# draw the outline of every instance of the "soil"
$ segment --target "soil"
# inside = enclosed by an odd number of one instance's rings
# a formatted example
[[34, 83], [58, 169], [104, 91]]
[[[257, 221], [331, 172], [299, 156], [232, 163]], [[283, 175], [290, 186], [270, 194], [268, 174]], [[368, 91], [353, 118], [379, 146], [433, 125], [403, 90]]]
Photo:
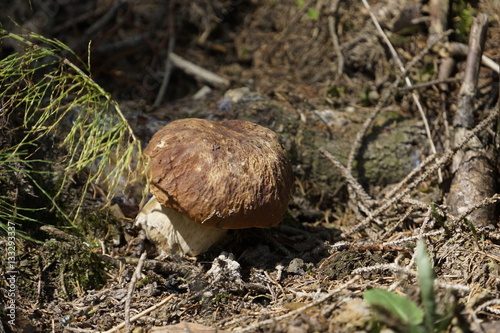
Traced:
[[[18, 227], [31, 238], [15, 237], [16, 259], [15, 289], [10, 288], [9, 260], [2, 259], [2, 323], [4, 332], [110, 332], [129, 317], [133, 318], [127, 330], [137, 332], [407, 332], [410, 325], [392, 312], [368, 305], [362, 294], [373, 288], [388, 289], [414, 302], [429, 315], [420, 291], [423, 285], [414, 262], [417, 239], [424, 239], [434, 274], [435, 316], [448, 324], [438, 332], [494, 332], [499, 330], [500, 242], [498, 204], [498, 116], [492, 117], [498, 98], [498, 72], [485, 65], [480, 67], [471, 128], [482, 126], [474, 135], [480, 147], [469, 145], [455, 149], [460, 153], [471, 151], [457, 169], [453, 169], [451, 153], [467, 57], [448, 53], [448, 42], [468, 43], [473, 17], [486, 12], [490, 21], [483, 53], [497, 63], [500, 55], [500, 9], [495, 1], [454, 2], [448, 17], [451, 33], [429, 48], [432, 9], [427, 1], [369, 1], [376, 18], [403, 63], [410, 66], [403, 77], [391, 50], [361, 1], [269, 1], [265, 0], [127, 1], [46, 1], [38, 2], [13, 1], [2, 8], [3, 28], [17, 33], [25, 29], [65, 42], [83, 60], [90, 56], [93, 79], [118, 101], [135, 133], [145, 145], [156, 131], [173, 119], [193, 117], [215, 120], [246, 119], [277, 131], [292, 163], [295, 176], [295, 192], [284, 221], [275, 228], [234, 230], [208, 252], [198, 256], [156, 256], [153, 244], [146, 244], [147, 258], [141, 258], [141, 232], [132, 226], [141, 201], [136, 187], [105, 206], [106, 189], [96, 186], [86, 191], [81, 217], [71, 228], [21, 172], [0, 180], [3, 195], [21, 207], [47, 209], [25, 213], [37, 220]], [[227, 80], [228, 84], [209, 82], [174, 65], [165, 94], [158, 100], [169, 51]], [[54, 137], [35, 148], [29, 158], [59, 162], [66, 151], [58, 148], [62, 138]], [[85, 174], [77, 174], [59, 199], [69, 211], [84, 188]], [[16, 143], [17, 118], [0, 117], [0, 139], [5, 148]], [[438, 76], [446, 58], [456, 61], [448, 77]], [[9, 315], [9, 290], [15, 293], [15, 321]], [[55, 179], [41, 174], [40, 180], [48, 190]], [[3, 45], [2, 58], [15, 50], [10, 45]], [[10, 236], [0, 239], [1, 249], [9, 247]], [[415, 87], [405, 89], [405, 76]], [[49, 168], [57, 172], [61, 166], [56, 162]], [[419, 111], [416, 100], [422, 105], [424, 116]]]

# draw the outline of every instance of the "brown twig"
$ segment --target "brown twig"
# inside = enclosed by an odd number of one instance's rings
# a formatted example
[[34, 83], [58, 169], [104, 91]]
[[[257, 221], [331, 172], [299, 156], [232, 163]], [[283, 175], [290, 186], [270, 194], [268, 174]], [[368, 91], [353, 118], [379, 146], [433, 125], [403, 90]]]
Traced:
[[172, 52], [169, 55], [169, 59], [175, 67], [177, 67], [187, 73], [191, 75], [214, 86], [223, 88], [229, 86], [229, 81], [226, 79], [184, 59], [176, 54]]
[[[455, 42], [453, 43], [449, 43], [448, 46], [448, 52], [453, 56], [466, 56], [468, 53], [468, 46], [464, 44]], [[491, 69], [497, 73], [500, 73], [500, 65], [493, 60], [483, 54], [481, 57], [481, 63], [485, 66]]]
[[347, 168], [343, 166], [341, 162], [337, 160], [334, 156], [329, 153], [325, 148], [321, 147], [319, 150], [328, 160], [333, 165], [339, 170], [344, 177], [354, 190], [358, 198], [362, 200], [366, 206], [370, 207], [373, 206], [373, 199], [367, 194], [363, 188], [352, 175], [351, 172]]
[[[475, 18], [470, 34], [468, 52], [464, 77], [459, 93], [457, 109], [453, 121], [454, 132], [453, 139], [454, 144], [461, 140], [466, 131], [474, 126], [474, 100], [477, 87], [478, 77], [480, 65], [480, 60], [482, 55], [486, 37], [488, 19], [486, 14], [480, 14]], [[454, 157], [451, 171], [455, 172], [461, 163], [464, 152], [462, 151]]]
[[344, 67], [344, 58], [340, 46], [337, 34], [336, 32], [337, 16], [340, 0], [333, 0], [330, 9], [331, 14], [328, 17], [328, 22], [329, 30], [332, 41], [337, 58], [337, 67], [338, 65], [337, 72], [338, 74], [342, 74]]
[[127, 1], [114, 1], [110, 7], [104, 13], [99, 19], [95, 20], [93, 24], [88, 28], [85, 30], [84, 35], [86, 36], [90, 36], [101, 30], [103, 30], [105, 25], [114, 18], [115, 14], [119, 11], [118, 10], [127, 5]]
[[128, 291], [125, 304], [125, 322], [126, 332], [129, 333], [131, 332], [130, 321], [130, 307], [132, 295], [135, 289], [136, 283], [138, 279], [140, 279], [142, 272], [142, 268], [146, 259], [147, 255], [147, 252], [143, 252], [140, 257], [134, 273], [130, 282]]
[[451, 225], [455, 225], [459, 222], [464, 220], [470, 214], [478, 209], [482, 208], [489, 205], [493, 205], [499, 202], [500, 202], [500, 194], [498, 193], [490, 197], [488, 197], [479, 202], [472, 206], [468, 207], [467, 208], [460, 216], [454, 216], [450, 224]]
[[474, 98], [477, 87], [479, 69], [484, 46], [486, 38], [488, 19], [486, 14], [480, 14], [475, 19], [471, 29], [469, 41], [469, 48], [463, 82], [459, 94], [459, 101], [456, 114], [452, 125], [467, 128], [472, 128], [474, 125], [474, 117], [473, 113], [474, 109]]
[[169, 8], [168, 12], [170, 16], [168, 20], [168, 33], [169, 37], [167, 53], [167, 58], [165, 61], [165, 69], [162, 82], [155, 100], [153, 106], [156, 108], [160, 107], [160, 105], [164, 97], [167, 90], [171, 75], [172, 69], [172, 63], [170, 59], [170, 55], [174, 50], [176, 39], [175, 18], [173, 14], [175, 10], [174, 6], [176, 1], [169, 1]]

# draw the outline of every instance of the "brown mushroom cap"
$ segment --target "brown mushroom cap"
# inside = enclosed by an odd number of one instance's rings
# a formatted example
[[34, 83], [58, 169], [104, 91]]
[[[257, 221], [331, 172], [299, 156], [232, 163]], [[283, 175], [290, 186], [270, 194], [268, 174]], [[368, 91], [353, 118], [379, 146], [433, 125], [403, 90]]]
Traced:
[[275, 133], [268, 129], [248, 121], [232, 120], [219, 122], [190, 118], [171, 122], [155, 134], [144, 152], [151, 157], [150, 167], [151, 179], [150, 189], [152, 193], [163, 206], [173, 209], [195, 221], [206, 226], [227, 229], [237, 229], [255, 227], [267, 228], [278, 224], [284, 217], [293, 190], [293, 175], [290, 163]]

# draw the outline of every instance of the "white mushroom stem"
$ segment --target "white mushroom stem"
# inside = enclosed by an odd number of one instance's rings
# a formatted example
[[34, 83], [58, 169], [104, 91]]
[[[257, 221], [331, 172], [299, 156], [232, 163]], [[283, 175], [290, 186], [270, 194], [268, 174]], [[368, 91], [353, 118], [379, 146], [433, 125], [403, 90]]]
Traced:
[[172, 209], [163, 207], [153, 196], [136, 217], [136, 225], [140, 225], [145, 232], [147, 237], [156, 247], [162, 256], [169, 254], [186, 254], [195, 256], [208, 250], [211, 246], [224, 237], [227, 231], [226, 229], [209, 228], [199, 224], [180, 214]]

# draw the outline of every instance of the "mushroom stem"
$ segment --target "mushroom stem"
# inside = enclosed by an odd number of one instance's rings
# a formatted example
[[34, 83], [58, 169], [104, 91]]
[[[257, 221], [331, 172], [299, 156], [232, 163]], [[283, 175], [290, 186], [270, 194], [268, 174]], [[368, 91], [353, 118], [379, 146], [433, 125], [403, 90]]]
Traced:
[[136, 225], [140, 225], [145, 232], [148, 240], [155, 244], [160, 256], [164, 256], [168, 254], [186, 254], [195, 256], [208, 250], [214, 244], [223, 238], [228, 230], [222, 229], [205, 227], [180, 214], [174, 210], [161, 205], [153, 195], [137, 216], [136, 221]]

